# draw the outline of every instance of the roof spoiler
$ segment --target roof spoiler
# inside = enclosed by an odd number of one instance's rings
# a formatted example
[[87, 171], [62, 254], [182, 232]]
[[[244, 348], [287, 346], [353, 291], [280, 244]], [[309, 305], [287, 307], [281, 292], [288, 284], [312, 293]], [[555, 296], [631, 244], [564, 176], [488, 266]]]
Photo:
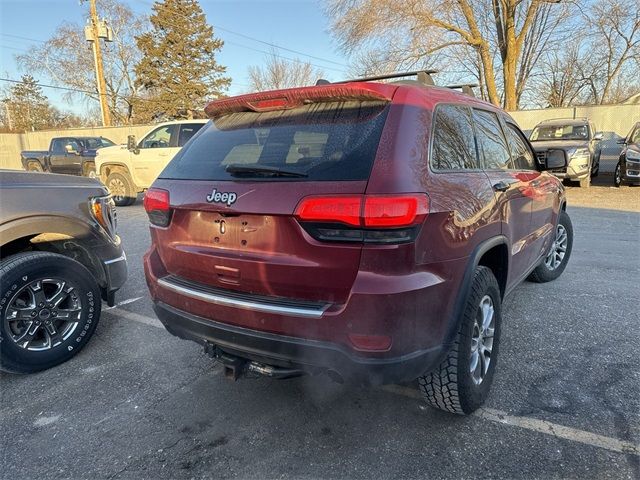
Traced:
[[245, 112], [259, 112], [292, 109], [306, 104], [341, 101], [378, 101], [387, 102], [391, 101], [392, 90], [387, 93], [381, 92], [379, 88], [375, 90], [361, 85], [336, 85], [332, 84], [329, 86], [298, 88], [286, 90], [279, 90], [247, 94], [231, 98], [212, 101], [204, 109], [209, 118], [213, 118], [230, 113]]

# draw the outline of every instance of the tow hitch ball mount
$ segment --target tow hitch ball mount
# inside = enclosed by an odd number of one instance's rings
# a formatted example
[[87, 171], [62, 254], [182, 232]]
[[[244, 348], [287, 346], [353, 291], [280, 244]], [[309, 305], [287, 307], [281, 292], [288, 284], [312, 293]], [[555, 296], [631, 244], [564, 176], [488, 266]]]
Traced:
[[227, 353], [223, 351], [215, 345], [207, 342], [204, 347], [205, 353], [222, 364], [225, 378], [235, 381], [249, 373], [252, 373], [261, 376], [283, 379], [296, 377], [304, 375], [306, 372], [296, 369], [290, 369], [268, 365], [238, 357]]

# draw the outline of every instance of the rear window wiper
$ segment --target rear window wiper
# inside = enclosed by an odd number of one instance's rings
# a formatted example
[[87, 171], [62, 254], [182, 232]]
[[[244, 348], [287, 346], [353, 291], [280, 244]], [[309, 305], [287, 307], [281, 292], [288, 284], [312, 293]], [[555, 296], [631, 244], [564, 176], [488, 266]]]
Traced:
[[284, 169], [276, 167], [266, 166], [238, 164], [230, 164], [226, 166], [225, 171], [233, 176], [250, 176], [251, 174], [279, 177], [307, 177], [308, 175], [304, 173], [292, 170]]

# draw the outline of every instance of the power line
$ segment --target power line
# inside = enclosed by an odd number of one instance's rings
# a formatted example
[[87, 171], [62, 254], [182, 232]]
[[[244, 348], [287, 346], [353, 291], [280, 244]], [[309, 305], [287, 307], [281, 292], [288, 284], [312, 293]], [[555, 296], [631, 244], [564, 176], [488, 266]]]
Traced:
[[261, 53], [268, 55], [272, 55], [279, 58], [293, 62], [303, 64], [308, 64], [321, 69], [335, 71], [340, 73], [344, 73], [344, 69], [339, 69], [322, 65], [320, 65], [298, 59], [293, 58], [280, 55], [273, 52], [270, 52], [252, 47], [238, 43], [234, 41], [224, 40], [224, 42], [239, 47], [244, 48]]
[[[335, 64], [344, 68], [348, 68], [348, 66], [338, 62], [321, 57], [309, 54], [296, 50], [285, 47], [250, 36], [243, 33], [237, 32], [218, 25], [209, 24], [215, 28], [244, 38], [250, 40], [282, 50], [283, 50], [317, 60], [327, 63]], [[176, 10], [172, 10], [171, 12], [188, 20], [192, 19], [181, 12]], [[153, 6], [153, 4], [144, 0], [135, 0], [148, 6]], [[328, 67], [319, 67], [322, 68], [330, 68]]]
[[32, 41], [43, 43], [47, 43], [45, 42], [47, 41], [38, 39], [27, 37], [3, 33], [0, 32], [0, 35], [7, 37], [19, 39], [23, 40]]
[[[95, 92], [66, 87], [52, 85], [39, 83], [40, 82], [35, 82], [36, 85], [41, 87], [55, 89], [70, 91], [78, 93], [83, 93], [93, 95], [97, 95], [97, 93]], [[28, 84], [30, 83], [25, 81], [5, 78], [0, 77], [0, 81], [17, 84]]]

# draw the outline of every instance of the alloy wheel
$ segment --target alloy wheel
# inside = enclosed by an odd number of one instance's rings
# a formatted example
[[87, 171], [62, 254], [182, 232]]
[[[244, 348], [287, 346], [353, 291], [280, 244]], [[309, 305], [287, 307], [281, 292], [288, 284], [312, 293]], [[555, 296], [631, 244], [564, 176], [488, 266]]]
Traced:
[[32, 282], [17, 290], [9, 302], [5, 312], [3, 321], [7, 323], [11, 340], [20, 347], [32, 351], [39, 351], [48, 350], [57, 346], [71, 336], [78, 326], [82, 312], [82, 302], [76, 291], [76, 286], [69, 281], [58, 278], [43, 278]]
[[556, 230], [556, 235], [550, 251], [545, 260], [546, 267], [550, 270], [556, 270], [562, 263], [566, 253], [568, 245], [568, 237], [566, 229], [563, 225], [559, 224]]
[[119, 202], [124, 200], [126, 193], [126, 188], [124, 182], [118, 178], [114, 178], [109, 181], [108, 187], [115, 201]]
[[491, 360], [491, 355], [493, 347], [493, 342], [495, 330], [495, 311], [492, 298], [486, 294], [481, 300], [477, 310], [471, 341], [471, 354], [469, 371], [473, 382], [477, 385], [481, 384], [487, 374]]

